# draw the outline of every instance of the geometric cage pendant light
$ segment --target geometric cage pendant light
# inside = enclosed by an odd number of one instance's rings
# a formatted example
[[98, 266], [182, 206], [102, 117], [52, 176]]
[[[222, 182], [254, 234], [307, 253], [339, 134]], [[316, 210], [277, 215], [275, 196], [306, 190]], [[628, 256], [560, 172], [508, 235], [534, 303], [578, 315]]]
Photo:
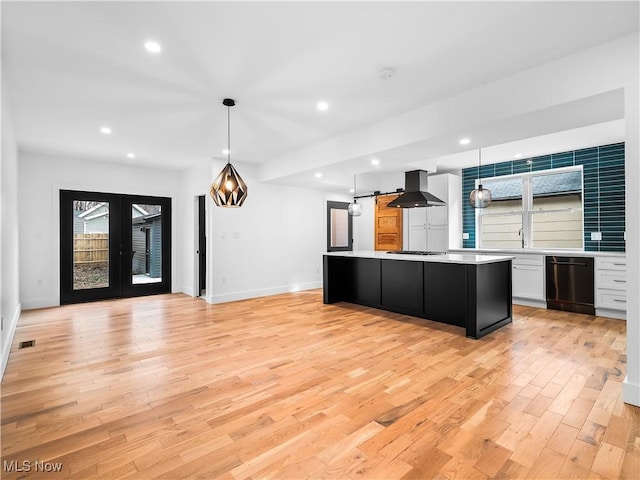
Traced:
[[246, 199], [248, 191], [247, 185], [230, 162], [230, 107], [235, 105], [234, 99], [223, 99], [223, 105], [227, 106], [228, 128], [228, 136], [227, 163], [212, 183], [210, 190], [210, 195], [217, 206], [222, 207], [240, 207]]
[[491, 191], [482, 187], [482, 181], [480, 177], [481, 157], [481, 149], [479, 149], [479, 156], [478, 173], [477, 173], [479, 181], [478, 187], [471, 192], [469, 198], [469, 202], [472, 207], [477, 208], [484, 208], [489, 206], [492, 200], [491, 195]]

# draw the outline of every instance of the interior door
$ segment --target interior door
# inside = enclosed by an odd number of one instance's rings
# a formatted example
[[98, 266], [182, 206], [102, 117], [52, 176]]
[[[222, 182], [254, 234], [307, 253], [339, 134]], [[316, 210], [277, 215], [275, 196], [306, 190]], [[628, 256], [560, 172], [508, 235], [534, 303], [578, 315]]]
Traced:
[[198, 252], [197, 250], [198, 258], [198, 288], [199, 290], [198, 295], [202, 295], [206, 290], [206, 213], [205, 196], [203, 195], [198, 197]]
[[402, 231], [403, 233], [403, 209], [395, 207], [388, 207], [389, 203], [398, 197], [398, 195], [387, 195], [385, 196], [378, 196], [376, 200], [375, 219], [374, 231], [375, 239], [375, 250], [382, 250], [387, 251], [402, 250], [403, 242]]
[[345, 202], [327, 201], [327, 251], [351, 251], [353, 248], [353, 224], [352, 217], [348, 212], [349, 203]]
[[61, 190], [60, 196], [60, 304], [75, 303], [109, 298], [128, 297], [171, 292], [171, 198], [139, 196]]

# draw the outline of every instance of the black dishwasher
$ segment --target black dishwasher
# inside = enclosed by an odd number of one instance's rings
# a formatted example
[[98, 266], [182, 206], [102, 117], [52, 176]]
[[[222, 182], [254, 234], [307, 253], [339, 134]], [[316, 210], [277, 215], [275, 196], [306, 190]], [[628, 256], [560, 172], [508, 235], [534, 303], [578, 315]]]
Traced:
[[580, 257], [546, 256], [546, 277], [547, 309], [553, 309], [595, 315], [594, 300], [594, 259], [590, 257]]

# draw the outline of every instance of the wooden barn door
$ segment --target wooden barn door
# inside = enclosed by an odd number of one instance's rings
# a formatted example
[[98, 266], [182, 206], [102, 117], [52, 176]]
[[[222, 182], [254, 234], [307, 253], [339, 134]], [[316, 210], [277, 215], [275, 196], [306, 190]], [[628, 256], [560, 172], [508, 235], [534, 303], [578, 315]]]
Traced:
[[112, 298], [146, 295], [171, 292], [171, 198], [60, 190], [60, 303], [65, 304]]
[[375, 217], [375, 250], [387, 251], [402, 250], [403, 244], [403, 209], [395, 207], [388, 207], [389, 203], [398, 197], [397, 195], [378, 196], [376, 200]]

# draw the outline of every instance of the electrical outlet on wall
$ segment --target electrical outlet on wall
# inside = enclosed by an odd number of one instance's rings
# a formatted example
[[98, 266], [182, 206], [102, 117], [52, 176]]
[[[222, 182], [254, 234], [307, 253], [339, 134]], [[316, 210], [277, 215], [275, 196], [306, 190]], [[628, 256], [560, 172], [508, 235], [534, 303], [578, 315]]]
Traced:
[[600, 232], [591, 232], [591, 240], [594, 241], [601, 241], [602, 239], [602, 233]]

